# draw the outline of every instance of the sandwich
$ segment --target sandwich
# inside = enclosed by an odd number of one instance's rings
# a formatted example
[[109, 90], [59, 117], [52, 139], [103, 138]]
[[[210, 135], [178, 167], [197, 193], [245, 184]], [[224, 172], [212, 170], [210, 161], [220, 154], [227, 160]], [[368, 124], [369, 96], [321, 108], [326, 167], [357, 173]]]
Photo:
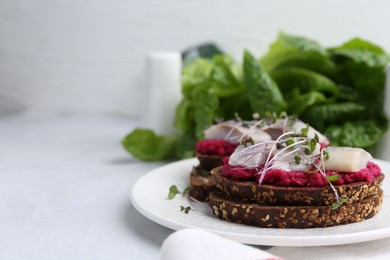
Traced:
[[298, 129], [293, 127], [282, 129], [277, 124], [267, 128], [280, 133], [275, 135], [272, 141], [265, 141], [250, 145], [246, 144], [239, 145], [229, 158], [225, 158], [223, 166], [212, 169], [217, 188], [209, 194], [209, 204], [215, 216], [224, 220], [262, 227], [275, 228], [305, 228], [326, 227], [357, 222], [373, 217], [378, 211], [382, 203], [383, 193], [381, 187], [384, 177], [379, 166], [373, 162], [372, 157], [369, 153], [359, 148], [328, 146], [329, 142], [323, 138], [312, 128], [308, 126]]

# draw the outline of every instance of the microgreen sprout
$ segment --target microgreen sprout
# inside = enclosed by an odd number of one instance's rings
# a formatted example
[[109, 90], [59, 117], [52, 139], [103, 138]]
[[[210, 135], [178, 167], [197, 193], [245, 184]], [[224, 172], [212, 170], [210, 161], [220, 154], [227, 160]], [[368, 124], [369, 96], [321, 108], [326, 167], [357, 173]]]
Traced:
[[329, 152], [328, 152], [326, 148], [322, 149], [322, 150], [324, 157], [325, 160], [329, 160], [330, 158]]
[[170, 200], [174, 198], [179, 192], [176, 185], [171, 185], [173, 186], [170, 186], [168, 195], [168, 199]]
[[309, 126], [310, 125], [306, 124], [306, 127], [301, 129], [301, 133], [302, 137], [308, 137]]
[[341, 205], [346, 203], [348, 202], [348, 198], [340, 198], [339, 200], [331, 204], [330, 207], [333, 211], [334, 210], [341, 206]]
[[193, 209], [189, 206], [185, 207], [184, 206], [180, 206], [180, 211], [185, 212], [183, 213], [188, 214], [190, 210], [191, 210]]
[[240, 122], [242, 121], [242, 119], [236, 111], [234, 114], [235, 119]]
[[185, 196], [189, 190], [189, 187], [185, 188], [182, 193], [179, 191], [176, 185], [171, 185], [169, 189], [168, 195], [168, 199], [170, 200], [174, 199], [177, 194], [182, 194], [182, 196]]
[[295, 155], [294, 158], [294, 160], [296, 164], [300, 164], [301, 160], [301, 157], [299, 155]]
[[334, 174], [327, 177], [327, 179], [328, 181], [332, 182], [336, 181], [340, 179], [340, 176], [338, 174]]
[[182, 195], [183, 197], [187, 194], [190, 188], [188, 187], [187, 187], [183, 190]]

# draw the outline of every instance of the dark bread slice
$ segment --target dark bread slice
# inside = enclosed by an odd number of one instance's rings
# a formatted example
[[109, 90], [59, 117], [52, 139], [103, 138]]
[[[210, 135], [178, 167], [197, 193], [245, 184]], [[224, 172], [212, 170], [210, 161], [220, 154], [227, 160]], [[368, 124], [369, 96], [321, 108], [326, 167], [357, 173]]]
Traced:
[[210, 155], [203, 154], [199, 153], [196, 153], [196, 157], [198, 158], [199, 162], [199, 168], [205, 170], [210, 171], [214, 168], [223, 165], [223, 160], [229, 156]]
[[196, 166], [198, 167], [194, 167], [190, 175], [190, 184], [189, 195], [197, 200], [202, 201], [207, 201], [208, 199], [209, 192], [216, 190], [216, 182], [214, 176], [208, 171], [201, 169], [200, 166]]
[[327, 227], [358, 222], [373, 217], [378, 211], [382, 203], [383, 195], [381, 188], [378, 194], [355, 203], [341, 205], [336, 209], [332, 209], [328, 206], [268, 206], [231, 200], [224, 193], [217, 191], [209, 193], [209, 204], [212, 209], [215, 216], [221, 219], [239, 223], [261, 227], [272, 228], [308, 228]]
[[[251, 202], [259, 204], [276, 205], [330, 205], [336, 201], [334, 193], [330, 186], [320, 187], [285, 187], [265, 184], [259, 185], [253, 181], [237, 181], [227, 178], [222, 175], [221, 166], [212, 170], [212, 172], [215, 177], [217, 184], [217, 188], [225, 193], [228, 197], [245, 202]], [[357, 182], [344, 185], [335, 185], [339, 195], [342, 198], [348, 198], [348, 203], [350, 204], [378, 194], [384, 178], [384, 174], [380, 174], [373, 182]]]

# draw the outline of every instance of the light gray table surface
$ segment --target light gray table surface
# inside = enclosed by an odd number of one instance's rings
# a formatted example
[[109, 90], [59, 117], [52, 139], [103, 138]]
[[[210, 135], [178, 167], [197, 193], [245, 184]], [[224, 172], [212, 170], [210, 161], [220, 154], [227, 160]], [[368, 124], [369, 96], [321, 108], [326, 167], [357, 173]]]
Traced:
[[[173, 231], [147, 219], [137, 212], [130, 202], [130, 195], [132, 187], [138, 178], [167, 162], [147, 163], [135, 159], [122, 149], [119, 140], [140, 123], [123, 117], [108, 116], [56, 114], [40, 112], [25, 112], [14, 116], [0, 117], [0, 259], [158, 259], [160, 248], [164, 240]], [[306, 248], [274, 247], [268, 250], [287, 259], [355, 259], [362, 255], [366, 259], [389, 259], [390, 251], [390, 239], [342, 246]]]
[[163, 241], [172, 231], [145, 218], [134, 209], [129, 199], [132, 186], [136, 180], [147, 172], [164, 163], [144, 163], [132, 158], [121, 148], [120, 139], [136, 125], [136, 121], [118, 117], [64, 115], [28, 112], [14, 116], [0, 118], [0, 259], [158, 259], [159, 250]]

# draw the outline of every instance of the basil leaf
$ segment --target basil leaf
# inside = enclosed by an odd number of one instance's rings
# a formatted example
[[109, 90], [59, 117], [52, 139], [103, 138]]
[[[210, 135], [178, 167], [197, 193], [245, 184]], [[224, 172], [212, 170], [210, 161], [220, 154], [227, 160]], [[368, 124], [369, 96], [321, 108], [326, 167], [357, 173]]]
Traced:
[[299, 89], [295, 89], [288, 97], [288, 101], [289, 99], [290, 101], [288, 104], [288, 108], [287, 110], [289, 114], [300, 115], [300, 114], [308, 109], [308, 107], [312, 106], [316, 104], [325, 102], [327, 99], [322, 93], [315, 91], [313, 91], [303, 94], [300, 93]]
[[324, 104], [313, 106], [309, 108], [302, 114], [301, 119], [308, 123], [322, 132], [328, 124], [329, 125], [342, 123], [346, 121], [352, 119], [357, 118], [365, 111], [365, 107], [361, 105], [353, 103], [345, 102], [343, 103], [338, 103]]
[[335, 67], [326, 50], [318, 42], [305, 38], [286, 34], [282, 32], [279, 35], [277, 39], [271, 46], [268, 52], [261, 59], [261, 63], [268, 72], [272, 72], [278, 69], [288, 67], [296, 67], [309, 69], [326, 75], [331, 75], [334, 73]]
[[247, 51], [245, 51], [244, 56], [244, 76], [245, 82], [247, 89], [247, 95], [248, 99], [253, 111], [263, 115], [268, 111], [282, 112], [286, 108], [286, 104], [280, 91], [277, 85], [263, 69], [259, 62]]
[[122, 140], [122, 144], [125, 149], [134, 156], [142, 160], [149, 161], [153, 161], [167, 159], [172, 153], [174, 149], [177, 139], [177, 137], [173, 136], [167, 136], [157, 135], [151, 130], [138, 128], [129, 134]]
[[204, 86], [207, 87], [202, 89], [200, 88], [194, 92], [193, 100], [194, 104], [194, 117], [196, 126], [195, 131], [196, 129], [196, 135], [199, 139], [203, 139], [203, 133], [205, 129], [213, 124], [216, 116], [216, 112], [219, 106], [219, 100], [216, 95], [208, 91], [207, 85]]
[[339, 93], [339, 89], [333, 81], [327, 77], [321, 74], [306, 69], [294, 67], [292, 68], [288, 68], [280, 69], [275, 71], [270, 74], [271, 76], [276, 82], [283, 93], [287, 93], [293, 89], [299, 88], [301, 92], [306, 93], [304, 92], [315, 91], [326, 93], [332, 95], [336, 95]]

